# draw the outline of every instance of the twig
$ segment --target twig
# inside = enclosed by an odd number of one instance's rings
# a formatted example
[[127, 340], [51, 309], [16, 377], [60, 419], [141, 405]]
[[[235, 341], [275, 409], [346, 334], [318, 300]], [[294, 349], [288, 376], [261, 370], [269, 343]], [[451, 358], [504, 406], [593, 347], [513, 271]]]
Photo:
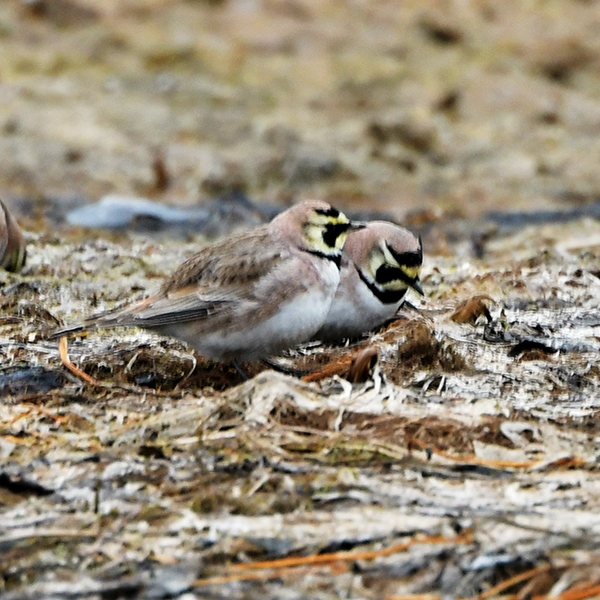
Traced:
[[456, 455], [437, 448], [419, 440], [412, 439], [411, 443], [427, 451], [456, 462], [460, 462], [498, 468], [505, 468], [526, 469], [541, 465], [544, 461], [540, 460], [530, 461], [515, 461], [505, 460], [487, 459], [471, 455]]
[[544, 564], [544, 565], [528, 570], [506, 580], [487, 590], [479, 595], [477, 599], [489, 598], [495, 596], [516, 584], [532, 578], [542, 573], [546, 572], [552, 568], [550, 564]]
[[416, 544], [429, 544], [456, 543], [465, 544], [473, 541], [473, 536], [470, 531], [451, 538], [444, 536], [417, 536], [409, 541], [373, 551], [360, 551], [338, 552], [312, 555], [301, 557], [291, 557], [280, 559], [247, 563], [243, 563], [232, 565], [232, 569], [241, 570], [275, 568], [343, 561], [369, 560], [380, 557], [389, 556], [403, 551]]
[[589, 582], [589, 584], [585, 587], [576, 586], [576, 589], [571, 588], [571, 589], [565, 591], [555, 598], [557, 600], [581, 600], [592, 597], [600, 595], [600, 586], [595, 582]]
[[249, 580], [260, 581], [271, 578], [271, 574], [267, 577], [260, 573], [247, 573], [245, 574], [234, 574], [230, 575], [209, 577], [195, 580], [191, 586], [192, 588], [213, 585], [225, 584], [236, 581], [247, 581]]
[[[353, 562], [357, 560], [369, 560], [390, 555], [404, 551], [416, 544], [465, 544], [473, 542], [473, 535], [470, 531], [451, 538], [444, 536], [417, 536], [406, 542], [374, 551], [361, 551], [339, 552], [312, 555], [301, 557], [289, 557], [275, 560], [236, 564], [231, 566], [231, 570], [240, 571], [260, 570], [264, 569], [277, 570], [279, 577], [285, 574], [280, 570], [307, 565], [328, 564], [332, 565], [337, 562]], [[266, 574], [252, 573], [243, 573], [198, 579], [192, 583], [192, 587], [199, 587], [209, 585], [227, 583], [234, 581], [251, 580], [264, 580], [274, 577], [273, 573]]]
[[91, 385], [98, 386], [100, 385], [98, 381], [74, 365], [71, 361], [68, 354], [68, 344], [66, 336], [61, 336], [59, 344], [59, 352], [62, 364], [78, 378]]
[[441, 596], [430, 594], [397, 594], [390, 596], [386, 596], [386, 600], [441, 600]]
[[191, 353], [192, 365], [192, 366], [188, 373], [183, 377], [183, 379], [178, 382], [175, 387], [174, 390], [180, 390], [184, 384], [188, 381], [196, 369], [197, 367], [197, 360], [193, 353], [192, 355]]
[[[175, 389], [173, 392], [179, 392], [175, 394], [168, 392], [162, 392], [157, 390], [142, 388], [136, 386], [123, 383], [102, 382], [92, 377], [73, 364], [69, 357], [68, 352], [67, 338], [64, 336], [60, 338], [59, 347], [59, 354], [62, 362], [65, 367], [78, 378], [89, 384], [103, 389], [110, 390], [119, 389], [134, 393], [146, 394], [159, 397], [170, 397], [180, 395], [180, 390]], [[194, 362], [194, 369], [196, 365]]]
[[63, 424], [67, 421], [66, 417], [58, 415], [42, 407], [35, 405], [28, 407], [24, 412], [17, 415], [11, 419], [7, 424], [12, 425], [29, 415], [33, 412], [39, 413], [52, 419], [59, 424]]

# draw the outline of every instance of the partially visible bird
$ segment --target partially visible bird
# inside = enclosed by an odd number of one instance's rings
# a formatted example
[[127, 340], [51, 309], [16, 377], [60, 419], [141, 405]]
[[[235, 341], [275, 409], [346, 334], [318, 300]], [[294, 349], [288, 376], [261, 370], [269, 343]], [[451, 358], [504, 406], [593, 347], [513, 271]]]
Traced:
[[21, 229], [0, 198], [0, 267], [8, 271], [19, 272], [24, 265], [26, 258], [26, 246]]
[[404, 300], [406, 292], [411, 288], [423, 296], [419, 275], [423, 259], [421, 240], [406, 229], [385, 221], [371, 221], [361, 230], [351, 232], [345, 245], [341, 268], [341, 280], [325, 323], [313, 338], [331, 342], [340, 341], [345, 338], [354, 338], [372, 330], [394, 316]]
[[206, 358], [222, 361], [247, 361], [261, 359], [291, 348], [311, 338], [324, 322], [340, 280], [340, 265], [343, 247], [349, 232], [365, 225], [352, 222], [341, 212], [323, 201], [304, 201], [281, 213], [267, 224], [206, 246], [178, 268], [157, 293], [138, 303], [91, 317], [80, 324], [53, 332], [52, 338], [87, 329], [137, 326], [185, 341]]

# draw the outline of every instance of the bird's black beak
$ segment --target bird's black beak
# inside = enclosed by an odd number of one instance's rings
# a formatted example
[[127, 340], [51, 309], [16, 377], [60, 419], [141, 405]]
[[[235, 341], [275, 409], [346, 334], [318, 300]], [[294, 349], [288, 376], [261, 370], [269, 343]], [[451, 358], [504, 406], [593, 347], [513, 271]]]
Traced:
[[348, 229], [349, 231], [353, 231], [363, 229], [368, 225], [364, 222], [354, 221], [350, 221], [348, 224]]
[[415, 281], [410, 284], [411, 288], [413, 289], [422, 296], [424, 297], [425, 296], [420, 280], [417, 278]]

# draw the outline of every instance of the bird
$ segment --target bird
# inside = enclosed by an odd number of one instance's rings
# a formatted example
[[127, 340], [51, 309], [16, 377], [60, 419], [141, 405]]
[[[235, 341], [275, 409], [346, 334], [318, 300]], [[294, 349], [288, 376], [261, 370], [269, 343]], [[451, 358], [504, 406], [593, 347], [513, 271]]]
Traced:
[[0, 200], [0, 267], [8, 271], [17, 272], [21, 270], [25, 263], [26, 259], [26, 246], [21, 229], [1, 199]]
[[265, 224], [208, 245], [181, 265], [164, 283], [157, 293], [139, 302], [88, 318], [83, 323], [57, 330], [49, 337], [54, 339], [71, 333], [95, 328], [138, 327], [183, 340], [204, 357], [214, 361], [229, 362], [238, 368], [238, 363], [263, 359], [289, 349], [311, 338], [324, 322], [340, 280], [340, 268], [343, 246], [350, 231], [364, 227], [362, 223], [350, 221], [344, 214], [324, 201], [307, 200], [289, 208]]
[[344, 248], [341, 266], [341, 279], [325, 322], [313, 339], [327, 342], [339, 342], [344, 339], [354, 339], [376, 328], [393, 317], [403, 302], [409, 288], [424, 296], [419, 276], [423, 258], [421, 239], [406, 229], [386, 221], [370, 221], [363, 229], [350, 232]]

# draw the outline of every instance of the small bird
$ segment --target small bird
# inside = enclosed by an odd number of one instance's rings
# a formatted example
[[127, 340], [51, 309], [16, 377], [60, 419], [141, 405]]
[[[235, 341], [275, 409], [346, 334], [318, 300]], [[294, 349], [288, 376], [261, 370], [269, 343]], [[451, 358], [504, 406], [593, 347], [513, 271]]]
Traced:
[[324, 322], [340, 280], [340, 267], [343, 246], [350, 231], [365, 226], [350, 221], [344, 214], [325, 202], [310, 200], [296, 205], [279, 214], [269, 223], [206, 246], [178, 268], [157, 293], [138, 303], [91, 317], [81, 324], [53, 332], [51, 339], [86, 329], [136, 326], [181, 339], [211, 360], [232, 362], [258, 360], [291, 348], [311, 338]]
[[0, 198], [0, 267], [8, 271], [19, 272], [25, 264], [26, 256], [26, 244], [19, 226]]
[[405, 229], [391, 223], [382, 221], [372, 221], [359, 231], [351, 232], [344, 247], [341, 269], [341, 280], [325, 323], [313, 338], [335, 343], [345, 338], [355, 338], [379, 326], [394, 316], [404, 299], [406, 293], [410, 287], [423, 296], [419, 275], [423, 257], [421, 240]]

